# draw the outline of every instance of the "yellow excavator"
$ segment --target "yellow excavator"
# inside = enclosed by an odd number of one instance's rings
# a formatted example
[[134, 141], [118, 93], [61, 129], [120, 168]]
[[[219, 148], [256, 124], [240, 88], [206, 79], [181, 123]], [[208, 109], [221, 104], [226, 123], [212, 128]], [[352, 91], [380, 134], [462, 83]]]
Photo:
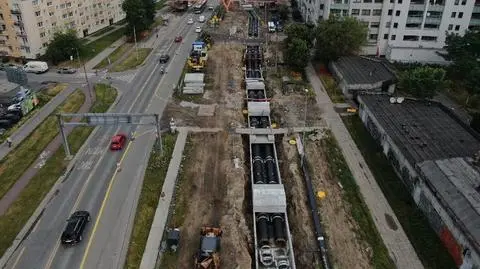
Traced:
[[198, 251], [195, 256], [194, 269], [220, 269], [220, 257], [219, 253], [220, 247], [220, 238], [223, 232], [220, 228], [216, 227], [203, 227], [201, 230], [200, 246]]

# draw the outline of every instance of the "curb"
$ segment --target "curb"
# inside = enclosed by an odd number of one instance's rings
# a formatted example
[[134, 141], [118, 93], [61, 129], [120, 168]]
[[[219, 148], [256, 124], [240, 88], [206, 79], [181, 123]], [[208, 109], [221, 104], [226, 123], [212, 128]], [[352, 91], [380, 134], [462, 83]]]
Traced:
[[[49, 203], [54, 197], [57, 193], [64, 182], [73, 169], [76, 161], [79, 155], [78, 153], [82, 152], [88, 143], [96, 133], [99, 128], [96, 127], [83, 144], [77, 153], [74, 157], [69, 163], [63, 175], [60, 176], [54, 185], [41, 202], [37, 208], [22, 229], [17, 235], [12, 244], [5, 252], [3, 256], [0, 259], [0, 268], [5, 268], [5, 267], [13, 254], [28, 235], [43, 213]], [[106, 112], [110, 112], [111, 109], [116, 106], [116, 105], [121, 98], [121, 93], [117, 88], [117, 96], [115, 100], [110, 107]]]

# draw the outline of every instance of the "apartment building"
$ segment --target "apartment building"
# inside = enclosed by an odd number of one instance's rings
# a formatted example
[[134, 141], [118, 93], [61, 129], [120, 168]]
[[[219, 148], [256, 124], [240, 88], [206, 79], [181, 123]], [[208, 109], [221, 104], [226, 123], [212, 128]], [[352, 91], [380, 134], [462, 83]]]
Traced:
[[368, 43], [363, 49], [363, 53], [369, 55], [381, 55], [392, 61], [438, 63], [445, 63], [444, 59], [437, 54], [444, 48], [447, 33], [456, 33], [462, 35], [468, 29], [480, 26], [480, 0], [298, 0], [301, 13], [307, 22], [315, 23], [332, 15], [356, 17], [368, 26]]
[[0, 55], [6, 55], [14, 57], [23, 57], [29, 59], [34, 59], [45, 53], [48, 42], [53, 38], [54, 33], [58, 31], [63, 31], [67, 29], [74, 29], [81, 38], [86, 36], [108, 26], [125, 18], [125, 14], [121, 8], [122, 0], [0, 0]]

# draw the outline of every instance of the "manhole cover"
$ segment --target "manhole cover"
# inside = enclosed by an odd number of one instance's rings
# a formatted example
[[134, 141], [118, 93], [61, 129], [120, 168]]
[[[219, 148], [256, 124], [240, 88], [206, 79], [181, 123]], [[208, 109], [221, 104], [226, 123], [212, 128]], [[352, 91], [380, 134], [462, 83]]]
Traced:
[[398, 227], [392, 216], [388, 214], [385, 214], [385, 218], [388, 226], [389, 226], [389, 228], [395, 231], [399, 228]]

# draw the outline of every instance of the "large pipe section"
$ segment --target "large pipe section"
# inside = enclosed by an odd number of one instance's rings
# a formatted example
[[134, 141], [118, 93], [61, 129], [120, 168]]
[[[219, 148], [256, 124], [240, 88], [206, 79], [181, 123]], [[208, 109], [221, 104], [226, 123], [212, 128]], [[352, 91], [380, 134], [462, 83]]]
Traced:
[[280, 214], [276, 214], [272, 216], [272, 221], [274, 228], [274, 233], [275, 243], [279, 245], [285, 245], [286, 241], [285, 224], [285, 219]]
[[269, 243], [269, 234], [268, 230], [269, 226], [269, 217], [265, 214], [261, 214], [257, 217], [256, 222], [258, 241], [260, 245], [261, 246], [270, 244]]

